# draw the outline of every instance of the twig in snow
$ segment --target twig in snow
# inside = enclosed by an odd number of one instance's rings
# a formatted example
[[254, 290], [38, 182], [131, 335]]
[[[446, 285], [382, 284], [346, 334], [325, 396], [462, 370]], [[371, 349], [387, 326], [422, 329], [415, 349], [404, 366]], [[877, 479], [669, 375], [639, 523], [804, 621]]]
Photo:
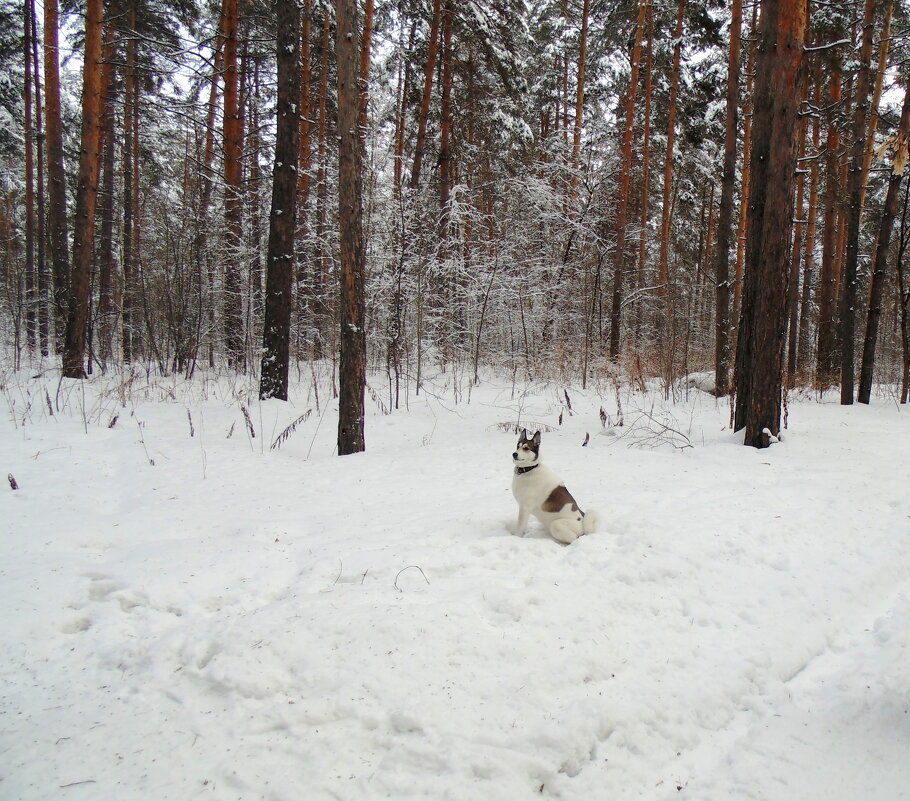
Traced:
[[155, 466], [155, 462], [150, 456], [147, 449], [146, 444], [144, 440], [143, 430], [143, 424], [135, 417], [139, 431], [140, 441], [148, 461], [151, 466]]
[[287, 426], [275, 440], [270, 447], [270, 450], [278, 449], [294, 432], [299, 424], [305, 422], [313, 412], [312, 407]]
[[244, 404], [241, 404], [241, 410], [246, 423], [247, 429], [251, 439], [255, 439], [255, 431], [249, 412], [247, 408]]
[[398, 579], [400, 575], [404, 572], [409, 569], [417, 569], [421, 574], [425, 580], [428, 586], [430, 584], [429, 580], [423, 570], [417, 565], [410, 565], [400, 570], [396, 576], [394, 583], [395, 589], [401, 592], [401, 589], [398, 585]]

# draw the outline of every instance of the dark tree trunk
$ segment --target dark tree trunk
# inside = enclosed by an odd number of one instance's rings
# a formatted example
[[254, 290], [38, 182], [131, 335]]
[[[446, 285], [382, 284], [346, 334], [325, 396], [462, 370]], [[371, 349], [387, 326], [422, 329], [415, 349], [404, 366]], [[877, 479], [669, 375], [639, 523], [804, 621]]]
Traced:
[[838, 185], [840, 141], [837, 116], [842, 99], [841, 72], [839, 59], [835, 56], [830, 67], [829, 112], [827, 121], [825, 210], [823, 223], [821, 268], [818, 283], [818, 324], [817, 339], [816, 388], [826, 390], [834, 381], [837, 349], [835, 339], [835, 318], [837, 275], [836, 255], [838, 232]]
[[848, 405], [854, 403], [855, 375], [855, 332], [859, 246], [859, 231], [862, 212], [863, 182], [863, 164], [866, 145], [867, 122], [871, 81], [871, 57], [875, 16], [875, 0], [865, 0], [863, 25], [855, 96], [853, 136], [849, 177], [849, 201], [846, 248], [840, 308], [840, 335], [842, 351], [841, 372], [841, 404]]
[[727, 394], [729, 390], [730, 341], [730, 293], [729, 260], [731, 241], [733, 233], [732, 226], [734, 196], [736, 176], [740, 57], [740, 46], [742, 15], [742, 0], [733, 0], [730, 34], [726, 105], [726, 124], [720, 206], [718, 214], [717, 233], [717, 244], [715, 260], [716, 311], [715, 334], [715, 392], [718, 397]]
[[49, 315], [48, 300], [49, 280], [46, 247], [46, 210], [44, 136], [42, 120], [42, 97], [41, 74], [38, 41], [38, 31], [34, 0], [29, 0], [31, 29], [30, 35], [32, 68], [34, 81], [36, 160], [36, 193], [35, 197], [36, 209], [36, 309], [38, 342], [41, 354], [46, 357], [49, 353]]
[[901, 405], [907, 403], [910, 395], [910, 282], [905, 274], [904, 259], [910, 235], [908, 229], [910, 206], [910, 182], [905, 187], [901, 218], [898, 253], [896, 261], [897, 283], [897, 297], [902, 350], [902, 374], [900, 400]]
[[129, 364], [138, 356], [139, 340], [138, 286], [139, 282], [138, 257], [139, 180], [138, 157], [138, 39], [135, 33], [137, 12], [135, 0], [129, 3], [127, 32], [124, 91], [124, 110], [122, 164], [123, 182], [123, 242], [122, 271], [123, 289], [121, 319], [121, 335], [123, 360]]
[[66, 319], [69, 282], [68, 234], [66, 200], [66, 185], [62, 131], [58, 46], [58, 9], [57, 0], [44, 0], [44, 62], [45, 84], [45, 126], [48, 168], [48, 224], [53, 276], [53, 306], [55, 325], [56, 350], [61, 353]]
[[239, 100], [238, 50], [238, 28], [239, 0], [224, 0], [222, 8], [225, 40], [224, 51], [224, 114], [223, 133], [225, 194], [224, 198], [225, 242], [223, 257], [224, 277], [224, 339], [229, 365], [242, 370], [244, 363], [244, 345], [241, 278], [242, 220], [242, 172], [243, 120]]
[[69, 378], [83, 378], [85, 374], [84, 362], [89, 305], [90, 275], [92, 263], [98, 174], [102, 97], [102, 34], [103, 0], [88, 0], [86, 5], [83, 80], [81, 145], [75, 212], [73, 260], [62, 370], [63, 376]]
[[113, 26], [108, 25], [104, 44], [106, 80], [104, 108], [102, 120], [103, 130], [103, 145], [101, 153], [101, 184], [99, 188], [98, 211], [100, 222], [99, 240], [97, 244], [98, 260], [98, 289], [99, 293], [98, 320], [98, 352], [103, 365], [113, 357], [113, 339], [116, 328], [117, 312], [115, 298], [116, 263], [114, 254], [115, 144], [114, 140], [115, 124], [116, 83], [113, 79], [112, 68], [115, 57]]
[[299, 210], [304, 213], [308, 203], [311, 178], [310, 171], [312, 159], [312, 109], [312, 89], [311, 85], [312, 75], [311, 61], [312, 11], [312, 0], [304, 0], [301, 12], [301, 22], [302, 26], [300, 66], [301, 74], [299, 79], [300, 89], [300, 99], [299, 116], [300, 120], [299, 145], [298, 199], [297, 204]]
[[[796, 200], [795, 222], [790, 257], [790, 274], [788, 300], [788, 308], [789, 324], [787, 342], [787, 387], [792, 386], [795, 376], [798, 346], [799, 322], [799, 304], [800, 268], [801, 264], [805, 206], [805, 171], [802, 166], [806, 151], [806, 140], [808, 129], [808, 117], [801, 117], [798, 127], [798, 175], [795, 194]], [[808, 83], [809, 69], [804, 69], [802, 96], [808, 100]]]
[[296, 0], [275, 0], [277, 15], [277, 122], [267, 260], [263, 345], [261, 365], [260, 398], [288, 399], [289, 346], [294, 274], [294, 249], [300, 128], [299, 116], [300, 74], [300, 13]]
[[329, 15], [324, 8], [321, 38], [320, 83], [318, 102], [317, 185], [316, 189], [315, 262], [313, 276], [313, 306], [318, 308], [318, 315], [314, 315], [314, 334], [313, 353], [316, 358], [321, 358], [323, 344], [331, 324], [331, 308], [330, 291], [328, 287], [331, 258], [329, 251], [328, 210], [329, 201], [327, 175], [328, 168], [327, 157], [329, 69], [331, 46], [331, 32]]
[[[214, 262], [208, 251], [209, 214], [215, 178], [213, 167], [215, 152], [215, 126], [217, 110], [218, 84], [223, 65], [223, 18], [220, 18], [206, 108], [206, 118], [201, 170], [199, 180], [199, 196], [193, 241], [194, 279], [198, 294], [198, 305], [196, 313], [196, 328], [192, 349], [192, 360], [188, 372], [193, 372], [203, 336], [203, 320], [207, 318], [207, 323], [210, 334], [214, 331], [214, 301], [210, 296], [207, 311], [203, 309], [203, 286], [208, 283], [210, 295], [214, 280]], [[214, 366], [212, 341], [210, 337], [209, 342], [209, 364]]]
[[358, 82], [360, 47], [357, 0], [336, 0], [336, 55], [338, 78], [339, 177], [340, 278], [340, 344], [338, 454], [343, 455], [364, 451], [364, 397], [366, 377], [365, 299], [364, 294], [365, 253], [362, 220], [362, 149], [359, 121], [361, 91]]
[[899, 127], [896, 135], [897, 143], [876, 245], [863, 350], [858, 398], [859, 403], [868, 404], [871, 400], [875, 355], [883, 294], [887, 276], [889, 250], [893, 225], [897, 214], [901, 182], [908, 157], [908, 136], [910, 132], [910, 86], [905, 93]]
[[451, 144], [452, 134], [452, 93], [454, 74], [453, 60], [454, 56], [452, 44], [454, 10], [450, 2], [446, 0], [442, 13], [442, 64], [440, 114], [440, 132], [438, 165], [439, 210], [439, 236], [444, 248], [450, 232], [450, 199], [453, 180], [453, 157]]
[[[25, 190], [24, 194], [25, 218], [24, 230], [25, 236], [25, 291], [24, 300], [27, 344], [30, 352], [34, 349], [37, 341], [37, 318], [35, 258], [36, 239], [35, 234], [35, 194], [34, 190], [35, 176], [34, 154], [35, 150], [35, 134], [33, 116], [33, 86], [32, 69], [33, 65], [31, 40], [33, 7], [30, 0], [23, 2], [23, 21], [24, 95], [23, 99], [24, 111], [24, 168]], [[35, 116], [41, 115], [38, 107]]]
[[764, 0], [760, 22], [753, 118], [752, 168], [743, 298], [735, 373], [735, 429], [745, 428], [744, 445], [766, 447], [769, 443], [768, 433], [775, 436], [780, 433], [784, 344], [786, 334], [790, 239], [796, 159], [796, 143], [792, 134], [796, 125], [799, 103], [807, 9], [804, 0]]

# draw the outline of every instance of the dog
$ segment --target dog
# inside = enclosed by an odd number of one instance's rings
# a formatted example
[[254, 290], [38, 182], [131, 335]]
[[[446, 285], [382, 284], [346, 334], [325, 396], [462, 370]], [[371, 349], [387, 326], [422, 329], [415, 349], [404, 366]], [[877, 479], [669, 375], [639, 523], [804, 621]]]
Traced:
[[553, 539], [564, 544], [571, 544], [580, 536], [594, 532], [598, 523], [596, 513], [590, 510], [587, 514], [581, 510], [561, 479], [549, 468], [541, 462], [539, 457], [541, 434], [538, 430], [532, 438], [528, 439], [527, 432], [524, 428], [515, 450], [512, 455], [514, 466], [512, 490], [519, 507], [516, 533], [522, 537], [526, 532], [529, 515], [533, 514], [543, 525]]

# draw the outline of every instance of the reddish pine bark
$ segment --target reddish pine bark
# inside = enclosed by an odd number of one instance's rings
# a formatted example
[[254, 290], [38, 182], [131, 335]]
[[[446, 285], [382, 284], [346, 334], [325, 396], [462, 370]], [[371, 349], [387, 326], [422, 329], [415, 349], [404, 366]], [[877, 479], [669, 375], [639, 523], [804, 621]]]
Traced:
[[418, 187], [426, 143], [426, 135], [432, 92], [433, 79], [438, 51], [439, 30], [441, 17], [441, 0], [433, 0], [433, 9], [430, 32], [428, 43], [428, 53], [424, 73], [424, 84], [415, 145], [415, 149], [409, 186], [412, 190]]
[[89, 307], [90, 275], [91, 270], [97, 191], [102, 98], [102, 30], [103, 0], [87, 0], [85, 22], [81, 143], [76, 199], [74, 233], [73, 260], [62, 366], [62, 376], [69, 378], [83, 378], [85, 374], [84, 361]]
[[47, 222], [51, 255], [53, 279], [53, 298], [52, 302], [55, 324], [56, 349], [62, 352], [68, 297], [69, 275], [68, 228], [67, 222], [66, 187], [62, 131], [58, 48], [58, 9], [57, 0], [44, 0], [44, 46], [43, 50], [45, 82], [45, 127], [48, 167], [48, 205]]
[[640, 0], [632, 57], [630, 81], [626, 97], [624, 130], [621, 151], [621, 165], [619, 195], [617, 201], [616, 232], [616, 249], [614, 259], [614, 280], [612, 300], [609, 352], [611, 359], [618, 358], [620, 350], [621, 316], [622, 303], [627, 220], [632, 164], [632, 141], [634, 125], [634, 113], [640, 69], [641, 49], [644, 27], [647, 11], [647, 0]]

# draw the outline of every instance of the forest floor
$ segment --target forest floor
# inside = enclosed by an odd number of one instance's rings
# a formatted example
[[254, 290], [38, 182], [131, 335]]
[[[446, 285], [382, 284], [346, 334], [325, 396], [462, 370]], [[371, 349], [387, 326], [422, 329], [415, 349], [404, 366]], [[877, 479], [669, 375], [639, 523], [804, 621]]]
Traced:
[[[889, 801], [910, 797], [910, 412], [882, 393], [871, 406], [840, 407], [835, 398], [791, 398], [783, 440], [762, 451], [744, 447], [729, 429], [729, 404], [694, 389], [667, 403], [660, 392], [621, 391], [623, 427], [612, 383], [587, 389], [555, 383], [519, 387], [490, 377], [478, 386], [442, 373], [390, 415], [387, 396], [369, 393], [365, 454], [334, 456], [337, 410], [326, 381], [304, 375], [293, 387], [291, 403], [256, 401], [255, 388], [222, 377], [172, 378], [117, 375], [61, 384], [56, 373], [0, 371], [0, 471], [19, 485], [0, 489], [0, 793], [2, 799], [363, 801], [382, 798], [479, 801], [634, 799]], [[583, 506], [599, 510], [602, 530], [565, 547], [547, 538], [536, 521], [525, 538], [512, 536], [516, 507], [510, 492], [514, 421], [544, 432], [542, 454]]]

